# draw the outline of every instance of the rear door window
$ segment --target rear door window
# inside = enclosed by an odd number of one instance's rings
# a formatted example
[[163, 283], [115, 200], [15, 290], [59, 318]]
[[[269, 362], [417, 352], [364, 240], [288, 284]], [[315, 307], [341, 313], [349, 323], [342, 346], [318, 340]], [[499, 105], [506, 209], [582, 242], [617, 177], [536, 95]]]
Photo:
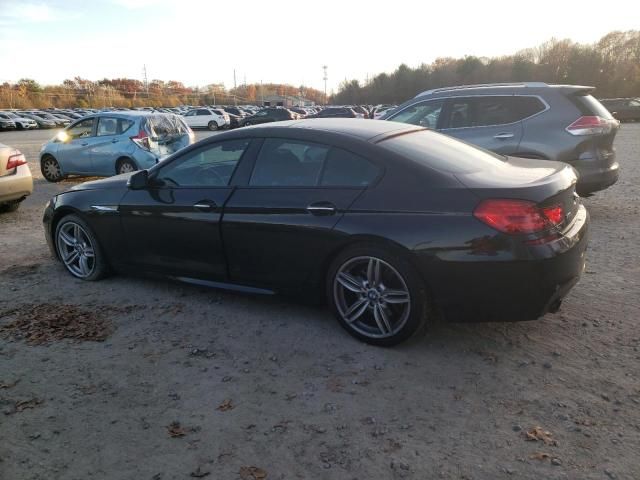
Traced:
[[329, 152], [326, 159], [324, 168], [320, 183], [323, 186], [366, 186], [373, 182], [378, 176], [380, 172], [379, 168], [366, 159], [350, 152], [339, 148], [334, 147]]
[[448, 118], [444, 124], [445, 128], [460, 128], [494, 126], [509, 124], [520, 121], [545, 110], [546, 106], [539, 98], [531, 96], [488, 96], [471, 97], [450, 99]]
[[108, 136], [119, 135], [123, 133], [130, 128], [134, 121], [118, 118], [119, 119], [108, 117], [98, 117], [97, 136]]
[[309, 187], [318, 185], [320, 176], [329, 147], [323, 145], [306, 142], [283, 139], [266, 139], [257, 158], [249, 184], [253, 186], [290, 186]]
[[488, 126], [508, 124], [519, 120], [517, 111], [515, 97], [510, 97], [489, 96], [485, 97], [479, 97], [475, 98], [475, 114], [472, 122], [473, 126]]
[[450, 100], [449, 117], [447, 124], [447, 128], [461, 128], [473, 126], [473, 99], [459, 98], [461, 99], [456, 99]]
[[380, 172], [378, 167], [363, 157], [342, 149], [325, 145], [302, 141], [283, 139], [266, 139], [256, 161], [249, 184], [253, 186], [263, 186], [276, 187], [280, 186], [311, 187], [321, 186], [330, 187], [363, 187], [368, 185], [376, 179]]

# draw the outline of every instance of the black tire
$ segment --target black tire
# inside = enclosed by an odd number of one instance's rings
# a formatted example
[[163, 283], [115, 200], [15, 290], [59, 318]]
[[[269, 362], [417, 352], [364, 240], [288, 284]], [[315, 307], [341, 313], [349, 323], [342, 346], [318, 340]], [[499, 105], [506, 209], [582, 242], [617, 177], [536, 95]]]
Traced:
[[[106, 258], [94, 233], [88, 224], [79, 215], [71, 214], [62, 218], [57, 224], [54, 239], [54, 244], [58, 257], [67, 271], [73, 276], [80, 279], [88, 281], [96, 281], [105, 277], [109, 272], [109, 267]], [[69, 251], [73, 252], [73, 247], [71, 247], [60, 238], [60, 232], [64, 229], [71, 228], [75, 225], [79, 225], [87, 239], [90, 246], [93, 252], [93, 260], [90, 264], [91, 268], [87, 275], [81, 275], [65, 262], [65, 252]]]
[[252, 125], [252, 122], [248, 121], [246, 122], [244, 122], [243, 126], [247, 127], [248, 126]]
[[207, 127], [210, 131], [214, 131], [218, 130], [218, 124], [214, 121], [210, 121], [207, 126]]
[[19, 207], [21, 202], [21, 200], [10, 202], [4, 204], [0, 204], [0, 213], [5, 213], [12, 212], [16, 211]]
[[60, 166], [56, 159], [52, 155], [46, 154], [41, 159], [40, 164], [41, 172], [43, 176], [47, 181], [55, 183], [60, 181], [64, 179], [64, 175], [62, 175]]
[[121, 174], [133, 172], [138, 170], [136, 164], [130, 159], [126, 158], [122, 158], [117, 161], [116, 168], [116, 174]]
[[[427, 288], [425, 283], [416, 270], [404, 255], [392, 249], [375, 244], [361, 244], [346, 248], [333, 261], [328, 270], [326, 281], [326, 295], [330, 308], [340, 323], [347, 332], [356, 338], [367, 343], [378, 346], [392, 346], [400, 343], [408, 339], [426, 325], [429, 313], [429, 306]], [[397, 315], [405, 319], [397, 322], [397, 330], [387, 332], [387, 336], [376, 336], [378, 332], [363, 333], [363, 327], [355, 324], [360, 323], [365, 324], [367, 319], [355, 321], [351, 323], [347, 322], [341, 313], [339, 305], [342, 301], [340, 291], [342, 287], [336, 279], [336, 275], [347, 265], [367, 257], [372, 257], [383, 262], [384, 268], [391, 267], [389, 271], [391, 275], [397, 274], [403, 282], [409, 297], [404, 306], [392, 303], [383, 307], [392, 320], [395, 308], [410, 308], [405, 315]], [[375, 307], [368, 306], [362, 315], [375, 316], [371, 312]], [[362, 299], [367, 296], [363, 293], [348, 293], [356, 298]], [[374, 322], [370, 320], [372, 330], [376, 329]]]

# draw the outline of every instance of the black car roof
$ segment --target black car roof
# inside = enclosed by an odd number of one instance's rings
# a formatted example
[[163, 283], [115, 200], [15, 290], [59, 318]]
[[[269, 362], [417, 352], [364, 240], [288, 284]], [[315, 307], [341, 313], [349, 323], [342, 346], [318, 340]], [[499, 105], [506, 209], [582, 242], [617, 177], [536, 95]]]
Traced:
[[[341, 118], [320, 118], [316, 119], [305, 119], [294, 121], [272, 123], [263, 125], [274, 127], [280, 126], [288, 128], [320, 130], [335, 133], [349, 135], [366, 141], [370, 141], [391, 135], [416, 130], [420, 130], [423, 128], [412, 125], [395, 122], [365, 119]], [[262, 126], [250, 127], [253, 128], [259, 128]]]

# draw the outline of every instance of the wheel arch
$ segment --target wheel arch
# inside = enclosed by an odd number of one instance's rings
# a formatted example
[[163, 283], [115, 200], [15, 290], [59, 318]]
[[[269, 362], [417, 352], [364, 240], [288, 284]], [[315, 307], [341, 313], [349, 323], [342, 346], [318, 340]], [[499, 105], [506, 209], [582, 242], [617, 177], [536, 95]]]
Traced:
[[[396, 254], [401, 256], [411, 261], [413, 255], [411, 251], [401, 244], [387, 238], [371, 234], [357, 234], [349, 237], [343, 242], [332, 250], [326, 257], [314, 280], [319, 285], [324, 286], [331, 266], [334, 260], [345, 250], [359, 245], [372, 245], [384, 248], [388, 248]], [[319, 289], [322, 293], [322, 301], [326, 301], [324, 287]], [[419, 273], [421, 278], [426, 282], [422, 274]]]
[[[78, 216], [84, 220], [85, 218], [80, 210], [70, 206], [65, 205], [56, 209], [52, 215], [50, 225], [49, 234], [54, 246], [56, 241], [56, 233], [57, 227], [60, 221], [66, 216], [72, 214]], [[60, 258], [57, 249], [58, 248], [54, 248], [54, 252], [57, 258]]]

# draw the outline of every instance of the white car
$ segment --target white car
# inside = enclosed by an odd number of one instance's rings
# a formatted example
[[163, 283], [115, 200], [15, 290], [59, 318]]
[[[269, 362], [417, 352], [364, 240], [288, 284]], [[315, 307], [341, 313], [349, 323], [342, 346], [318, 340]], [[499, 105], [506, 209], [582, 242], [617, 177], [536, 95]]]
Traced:
[[194, 128], [201, 127], [205, 127], [213, 131], [223, 128], [227, 128], [230, 124], [230, 120], [229, 115], [222, 111], [217, 109], [203, 108], [197, 108], [192, 110], [191, 110], [184, 114], [184, 119], [188, 126]]

